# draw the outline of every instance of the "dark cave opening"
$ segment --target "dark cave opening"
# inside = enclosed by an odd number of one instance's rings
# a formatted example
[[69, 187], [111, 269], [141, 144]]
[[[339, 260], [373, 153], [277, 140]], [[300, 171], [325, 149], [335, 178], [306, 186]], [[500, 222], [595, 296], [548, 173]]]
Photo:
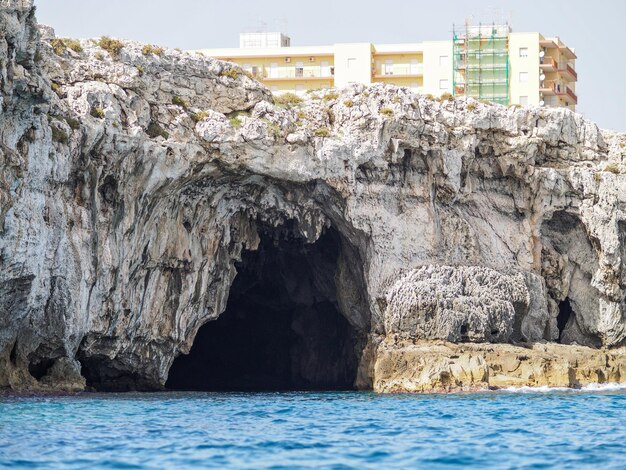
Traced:
[[142, 377], [136, 373], [127, 373], [122, 367], [118, 367], [106, 357], [98, 355], [86, 357], [79, 351], [77, 358], [81, 364], [81, 374], [85, 379], [88, 390], [103, 392], [156, 391], [160, 389], [154, 383]]
[[39, 381], [46, 375], [54, 363], [54, 359], [42, 359], [36, 362], [31, 361], [28, 368], [30, 373], [32, 377]]
[[297, 236], [291, 224], [278, 229], [262, 227], [258, 230], [262, 241], [256, 251], [243, 251], [241, 262], [236, 264], [237, 274], [231, 287], [226, 309], [217, 320], [208, 322], [199, 329], [189, 355], [181, 355], [173, 362], [165, 388], [175, 390], [232, 391], [348, 390], [353, 389], [358, 367], [358, 334], [338, 309], [335, 277], [340, 247], [340, 237], [334, 229], [327, 229], [317, 242], [309, 244]]
[[573, 314], [573, 311], [570, 302], [569, 298], [566, 298], [558, 304], [559, 312], [557, 316], [557, 326], [559, 333], [558, 341], [561, 342], [563, 333], [569, 321]]

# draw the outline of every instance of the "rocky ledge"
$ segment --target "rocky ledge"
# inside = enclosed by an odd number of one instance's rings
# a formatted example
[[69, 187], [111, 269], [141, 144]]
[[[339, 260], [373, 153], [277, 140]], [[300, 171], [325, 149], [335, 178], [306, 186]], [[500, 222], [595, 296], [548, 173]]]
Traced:
[[536, 343], [532, 345], [518, 346], [501, 344], [469, 343], [458, 344], [440, 341], [408, 341], [386, 336], [377, 347], [374, 368], [374, 390], [381, 392], [427, 392], [474, 391], [526, 387], [563, 387], [576, 388], [599, 383], [621, 383], [626, 381], [626, 350], [622, 348], [603, 350], [574, 345], [566, 345], [550, 343]]
[[625, 338], [626, 234], [626, 135], [605, 131], [569, 110], [489, 105], [472, 100], [433, 100], [404, 88], [377, 85], [313, 92], [303, 100], [276, 103], [268, 90], [233, 65], [202, 56], [111, 40], [66, 41], [37, 26], [31, 2], [24, 0], [0, 10], [0, 388], [16, 390], [150, 390], [200, 377], [209, 386], [216, 380], [234, 380], [218, 365], [235, 356], [243, 368], [255, 355], [271, 365], [287, 356], [279, 374], [285, 387], [318, 388], [352, 386], [380, 391], [445, 391], [514, 385], [580, 385], [589, 382], [622, 381]]

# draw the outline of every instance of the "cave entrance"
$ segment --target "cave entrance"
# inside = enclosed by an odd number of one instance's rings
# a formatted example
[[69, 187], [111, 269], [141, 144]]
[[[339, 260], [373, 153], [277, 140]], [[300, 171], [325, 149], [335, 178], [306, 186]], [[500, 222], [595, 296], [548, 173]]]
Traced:
[[564, 331], [573, 313], [569, 298], [565, 298], [564, 300], [559, 303], [559, 312], [557, 316], [557, 326], [559, 333], [558, 341], [561, 342]]
[[242, 252], [242, 261], [236, 264], [237, 274], [231, 287], [226, 309], [217, 320], [209, 322], [200, 328], [189, 354], [179, 356], [172, 365], [166, 387], [175, 390], [232, 391], [345, 390], [353, 389], [359, 361], [357, 332], [340, 312], [338, 308], [335, 277], [341, 244], [339, 236], [335, 230], [329, 228], [313, 245], [296, 236], [292, 226], [279, 229], [264, 228], [258, 229], [261, 240], [258, 250]]

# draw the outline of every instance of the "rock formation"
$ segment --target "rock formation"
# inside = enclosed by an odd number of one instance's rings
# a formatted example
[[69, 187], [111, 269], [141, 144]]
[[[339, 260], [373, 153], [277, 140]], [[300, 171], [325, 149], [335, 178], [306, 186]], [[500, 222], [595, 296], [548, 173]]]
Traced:
[[[434, 100], [394, 86], [373, 85], [310, 93], [301, 103], [275, 104], [271, 92], [233, 65], [196, 54], [150, 48], [130, 42], [55, 39], [49, 29], [38, 29], [30, 0], [0, 8], [0, 379], [0, 387], [16, 390], [151, 389], [163, 388], [175, 357], [189, 352], [199, 329], [225, 312], [238, 267], [265, 246], [300, 254], [312, 276], [265, 270], [285, 287], [278, 299], [306, 307], [311, 314], [294, 316], [292, 329], [312, 351], [323, 351], [324, 326], [310, 317], [321, 304], [330, 305], [349, 323], [351, 356], [356, 387], [383, 391], [459, 389], [514, 384], [580, 384], [593, 381], [623, 380], [626, 276], [626, 182], [622, 163], [626, 155], [626, 135], [601, 130], [581, 116], [564, 109], [502, 107], [470, 100]], [[317, 381], [321, 356], [303, 354], [294, 363], [302, 380]], [[332, 248], [309, 249], [332, 231]], [[249, 277], [267, 265], [257, 259]], [[346, 345], [332, 360], [343, 361]], [[266, 302], [267, 308], [284, 308], [276, 302]], [[287, 255], [282, 266], [296, 266]]]

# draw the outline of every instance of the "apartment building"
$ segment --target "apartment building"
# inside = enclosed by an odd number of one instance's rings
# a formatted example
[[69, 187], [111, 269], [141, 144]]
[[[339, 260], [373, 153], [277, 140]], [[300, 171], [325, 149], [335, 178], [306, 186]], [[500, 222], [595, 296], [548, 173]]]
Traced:
[[577, 101], [576, 89], [577, 75], [575, 68], [576, 53], [558, 38], [547, 38], [539, 33], [516, 33], [511, 31], [508, 25], [486, 25], [470, 26], [466, 25], [462, 30], [454, 30], [452, 43], [453, 55], [453, 84], [455, 96], [469, 96], [503, 104], [532, 105], [575, 108]]
[[576, 88], [575, 53], [558, 38], [547, 38], [539, 33], [516, 33], [511, 31], [508, 25], [466, 25], [461, 29], [454, 29], [452, 40], [402, 44], [345, 43], [328, 46], [293, 47], [289, 37], [281, 33], [241, 33], [239, 48], [223, 49], [207, 49], [196, 52], [236, 63], [263, 82], [275, 93], [289, 92], [302, 94], [309, 90], [344, 86], [352, 82], [367, 84], [379, 82], [408, 87], [418, 92], [435, 96], [450, 94], [457, 96], [469, 96], [506, 105], [510, 104], [575, 107], [577, 103]]

